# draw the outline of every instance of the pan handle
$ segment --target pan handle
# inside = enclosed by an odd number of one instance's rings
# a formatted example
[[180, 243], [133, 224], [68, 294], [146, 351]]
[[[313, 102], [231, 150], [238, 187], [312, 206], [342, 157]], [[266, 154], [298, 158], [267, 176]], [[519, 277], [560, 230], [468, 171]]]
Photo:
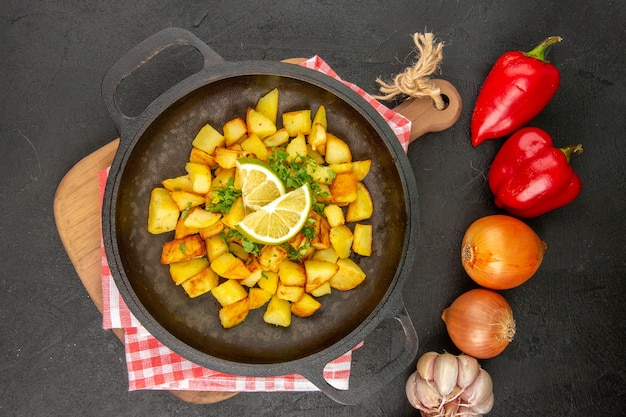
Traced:
[[448, 81], [441, 79], [432, 79], [432, 83], [440, 89], [442, 98], [444, 99], [445, 107], [441, 110], [434, 107], [431, 97], [417, 98], [410, 98], [393, 108], [393, 110], [403, 115], [412, 122], [412, 126], [409, 139], [410, 143], [427, 133], [440, 132], [454, 125], [459, 118], [462, 110], [462, 99], [456, 88]]
[[117, 89], [123, 80], [167, 48], [173, 46], [190, 46], [196, 49], [204, 58], [204, 68], [223, 62], [223, 58], [219, 55], [204, 42], [187, 30], [179, 28], [167, 28], [148, 37], [125, 54], [114, 64], [109, 69], [104, 76], [101, 88], [103, 99], [112, 118], [122, 137], [122, 132], [129, 128], [138, 117], [131, 117], [123, 113], [118, 104], [116, 98]]
[[403, 302], [400, 300], [401, 307], [399, 313], [393, 317], [400, 323], [404, 331], [405, 339], [403, 350], [392, 360], [384, 365], [376, 374], [367, 376], [367, 381], [362, 382], [359, 386], [345, 390], [338, 389], [328, 383], [323, 374], [323, 369], [326, 364], [321, 364], [320, 369], [300, 369], [299, 373], [321, 390], [324, 393], [337, 402], [346, 405], [355, 405], [370, 397], [390, 383], [395, 378], [403, 372], [415, 358], [418, 350], [418, 337], [416, 331]]

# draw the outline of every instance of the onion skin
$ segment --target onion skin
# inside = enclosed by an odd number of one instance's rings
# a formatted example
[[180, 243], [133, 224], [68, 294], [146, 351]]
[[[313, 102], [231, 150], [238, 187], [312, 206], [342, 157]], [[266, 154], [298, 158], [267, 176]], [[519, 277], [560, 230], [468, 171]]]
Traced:
[[532, 277], [538, 269], [542, 261], [547, 246], [531, 228], [520, 220], [510, 216], [502, 215], [490, 215], [481, 218], [472, 223], [466, 231], [461, 246], [461, 258], [463, 267], [469, 276], [478, 284], [486, 288], [497, 290], [511, 289], [522, 284]]
[[456, 347], [466, 354], [478, 359], [488, 359], [499, 355], [509, 344], [515, 333], [515, 323], [512, 310], [509, 304], [503, 296], [494, 291], [482, 288], [478, 288], [469, 291], [461, 295], [447, 308], [443, 310], [441, 317], [445, 324], [449, 335]]

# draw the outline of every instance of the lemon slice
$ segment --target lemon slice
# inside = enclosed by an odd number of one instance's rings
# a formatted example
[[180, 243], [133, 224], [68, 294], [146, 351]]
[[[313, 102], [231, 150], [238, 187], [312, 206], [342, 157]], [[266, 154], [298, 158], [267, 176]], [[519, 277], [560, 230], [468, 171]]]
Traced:
[[261, 207], [256, 211], [245, 216], [236, 226], [237, 230], [247, 238], [255, 242], [263, 244], [280, 244], [286, 242], [298, 233], [303, 227], [309, 216], [312, 205], [312, 195], [308, 183], [288, 193]]
[[273, 170], [266, 164], [261, 161], [251, 158], [241, 158], [236, 161], [237, 174], [235, 186], [241, 189], [244, 205], [254, 211], [285, 194], [285, 187], [283, 183]]

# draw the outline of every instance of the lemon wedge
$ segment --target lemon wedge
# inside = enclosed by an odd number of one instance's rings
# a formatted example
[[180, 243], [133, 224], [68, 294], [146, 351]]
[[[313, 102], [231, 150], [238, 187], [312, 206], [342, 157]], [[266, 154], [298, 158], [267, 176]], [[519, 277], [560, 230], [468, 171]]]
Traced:
[[284, 184], [272, 169], [266, 164], [259, 160], [251, 158], [241, 158], [236, 161], [237, 176], [236, 177], [235, 187], [241, 189], [244, 205], [253, 211], [257, 210], [261, 207], [275, 200], [286, 193]]
[[308, 182], [302, 186], [277, 198], [273, 201], [260, 207], [254, 212], [247, 215], [236, 225], [236, 229], [245, 237], [257, 243], [274, 245], [286, 242], [300, 231], [309, 217], [312, 206], [313, 197]]

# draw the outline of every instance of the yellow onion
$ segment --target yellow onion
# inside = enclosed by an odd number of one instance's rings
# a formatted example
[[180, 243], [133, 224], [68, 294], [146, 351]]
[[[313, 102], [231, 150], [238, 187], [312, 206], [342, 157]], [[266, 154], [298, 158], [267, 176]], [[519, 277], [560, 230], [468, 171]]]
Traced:
[[461, 247], [461, 257], [463, 266], [468, 275], [477, 283], [486, 288], [501, 290], [517, 287], [532, 277], [540, 266], [547, 246], [528, 225], [516, 218], [504, 215], [490, 215], [477, 220], [469, 226], [464, 236]]
[[466, 354], [478, 359], [487, 359], [498, 355], [508, 346], [515, 333], [515, 323], [511, 307], [504, 297], [495, 291], [481, 288], [468, 291], [457, 298], [450, 306], [443, 310], [441, 317], [445, 324], [449, 335], [456, 347]]

